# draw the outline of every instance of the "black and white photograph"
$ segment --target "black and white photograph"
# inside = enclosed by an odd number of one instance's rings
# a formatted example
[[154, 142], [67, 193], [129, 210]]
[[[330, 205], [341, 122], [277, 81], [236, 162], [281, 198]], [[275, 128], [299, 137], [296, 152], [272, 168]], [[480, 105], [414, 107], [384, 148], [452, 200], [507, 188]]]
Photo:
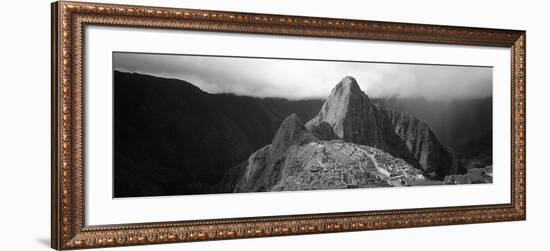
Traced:
[[228, 56], [186, 55], [113, 52], [114, 119], [114, 198], [127, 197], [344, 189], [492, 183], [492, 67], [480, 66], [415, 64], [394, 62], [366, 62], [307, 59], [260, 58]]

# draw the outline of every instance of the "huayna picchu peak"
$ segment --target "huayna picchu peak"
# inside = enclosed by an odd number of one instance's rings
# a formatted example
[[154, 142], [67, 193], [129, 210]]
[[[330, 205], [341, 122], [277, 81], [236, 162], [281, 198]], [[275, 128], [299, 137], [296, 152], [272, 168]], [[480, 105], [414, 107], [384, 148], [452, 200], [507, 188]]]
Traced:
[[447, 148], [441, 144], [428, 125], [413, 116], [381, 108], [374, 104], [361, 89], [354, 77], [346, 76], [331, 91], [318, 114], [304, 125], [301, 119], [295, 114], [290, 115], [283, 121], [272, 142], [253, 153], [246, 162], [231, 170], [227, 175], [234, 177], [233, 192], [245, 192], [350, 188], [391, 186], [426, 185], [441, 183], [446, 175], [458, 174], [457, 161]]

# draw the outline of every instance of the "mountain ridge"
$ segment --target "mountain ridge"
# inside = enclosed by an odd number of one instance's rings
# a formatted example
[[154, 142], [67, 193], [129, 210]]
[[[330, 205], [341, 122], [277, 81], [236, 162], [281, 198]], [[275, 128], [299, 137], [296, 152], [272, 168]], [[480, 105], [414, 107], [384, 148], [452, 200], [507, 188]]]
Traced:
[[[372, 103], [353, 77], [347, 76], [334, 87], [317, 115], [304, 125], [299, 117], [293, 114], [286, 118], [277, 133], [272, 143], [254, 152], [245, 164], [239, 165], [238, 171], [244, 172], [243, 176], [236, 180], [233, 192], [248, 192], [290, 190], [329, 189], [360, 187], [398, 186], [410, 184], [426, 184], [427, 176], [442, 179], [449, 174], [457, 174], [453, 158], [439, 142], [429, 126], [412, 116], [382, 109]], [[239, 176], [231, 172], [230, 177]]]
[[182, 80], [158, 77], [136, 73], [127, 73], [114, 71], [114, 197], [125, 197], [211, 193], [211, 187], [222, 179], [226, 170], [240, 163], [257, 149], [271, 142], [282, 121], [291, 113], [296, 113], [303, 117], [313, 117], [322, 103], [322, 100], [293, 101], [276, 99], [259, 99], [251, 97], [237, 97], [221, 94], [209, 94], [190, 83]]

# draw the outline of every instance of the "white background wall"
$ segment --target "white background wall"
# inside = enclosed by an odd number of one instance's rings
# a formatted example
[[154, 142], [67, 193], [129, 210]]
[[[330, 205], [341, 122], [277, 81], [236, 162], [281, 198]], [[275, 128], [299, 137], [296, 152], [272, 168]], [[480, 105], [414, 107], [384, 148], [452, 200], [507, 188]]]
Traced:
[[[242, 0], [225, 1], [205, 0], [191, 0], [183, 1], [125, 0], [120, 3], [281, 14], [285, 14], [405, 22], [519, 29], [527, 29], [527, 101], [528, 119], [527, 132], [528, 204], [527, 222], [499, 223], [346, 233], [254, 239], [120, 248], [118, 250], [253, 250], [308, 249], [327, 250], [356, 248], [361, 249], [457, 250], [472, 249], [500, 250], [533, 248], [540, 250], [546, 249], [547, 227], [550, 222], [549, 218], [548, 184], [550, 168], [546, 159], [549, 139], [547, 127], [548, 123], [547, 108], [550, 103], [547, 97], [549, 89], [547, 74], [550, 42], [547, 28], [542, 24], [550, 22], [544, 1], [420, 1], [368, 1]], [[0, 49], [0, 169], [0, 190], [2, 201], [0, 212], [1, 250], [47, 250], [49, 246], [50, 200], [49, 178], [50, 170], [50, 10], [49, 1], [7, 1], [2, 5]]]

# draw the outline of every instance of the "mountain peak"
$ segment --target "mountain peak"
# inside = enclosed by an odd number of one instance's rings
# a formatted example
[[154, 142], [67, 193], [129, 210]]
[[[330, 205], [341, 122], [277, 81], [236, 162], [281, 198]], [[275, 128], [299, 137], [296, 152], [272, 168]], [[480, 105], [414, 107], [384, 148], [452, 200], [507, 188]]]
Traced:
[[291, 146], [295, 145], [299, 145], [309, 141], [318, 140], [311, 133], [307, 131], [300, 117], [295, 114], [290, 114], [282, 123], [280, 127], [274, 137], [272, 143], [270, 147], [270, 154], [268, 159], [268, 163], [274, 161], [286, 152]]
[[346, 76], [335, 86], [331, 92], [331, 93], [330, 97], [337, 96], [358, 95], [363, 93], [355, 78], [351, 76]]
[[351, 86], [355, 86], [359, 87], [358, 86], [357, 80], [354, 77], [350, 76], [346, 76], [341, 80], [340, 80], [339, 84]]
[[283, 122], [283, 124], [288, 123], [296, 123], [301, 124], [301, 118], [295, 113], [293, 113], [287, 117]]
[[[368, 97], [360, 88], [356, 80], [349, 76], [342, 79], [334, 88], [329, 96], [326, 100], [318, 115], [306, 123], [306, 128], [322, 138], [330, 139], [333, 135], [345, 142], [348, 142], [375, 147], [383, 150], [391, 154], [396, 157], [401, 158], [408, 162], [415, 167], [419, 165], [408, 149], [404, 141], [392, 130], [393, 126], [387, 115], [372, 103]], [[331, 133], [330, 128], [334, 134]]]
[[346, 76], [333, 88], [330, 94], [327, 98], [321, 110], [318, 115], [306, 124], [307, 130], [313, 130], [313, 128], [321, 126], [321, 122], [325, 122], [332, 127], [335, 134], [341, 139], [345, 139], [345, 130], [344, 121], [351, 119], [354, 121], [355, 117], [364, 116], [362, 119], [367, 119], [369, 118], [362, 115], [366, 114], [356, 114], [358, 113], [367, 112], [372, 109], [372, 105], [366, 94], [362, 92], [355, 78], [350, 76]]
[[351, 129], [344, 125], [349, 123], [345, 121], [354, 120], [362, 116], [360, 119], [368, 119], [368, 116], [363, 116], [366, 114], [356, 114], [359, 113], [367, 112], [372, 109], [372, 105], [366, 94], [362, 92], [355, 78], [350, 76], [346, 76], [333, 88], [330, 94], [327, 98], [321, 110], [318, 115], [306, 124], [306, 128], [311, 131], [321, 126], [323, 122], [329, 125], [338, 138], [346, 140], [345, 133]]

